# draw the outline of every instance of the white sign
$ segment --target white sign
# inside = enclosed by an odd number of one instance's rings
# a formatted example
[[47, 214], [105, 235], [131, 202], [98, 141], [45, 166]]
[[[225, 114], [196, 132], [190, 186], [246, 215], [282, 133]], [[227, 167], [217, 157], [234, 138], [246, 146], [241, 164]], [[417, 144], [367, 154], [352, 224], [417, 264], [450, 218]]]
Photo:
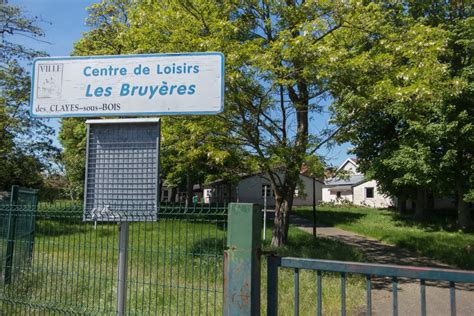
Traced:
[[69, 57], [36, 58], [33, 63], [31, 101], [31, 112], [33, 116], [40, 117], [131, 116], [154, 115], [215, 114], [223, 111], [224, 84], [224, 56], [220, 53], [197, 53], [181, 54]]

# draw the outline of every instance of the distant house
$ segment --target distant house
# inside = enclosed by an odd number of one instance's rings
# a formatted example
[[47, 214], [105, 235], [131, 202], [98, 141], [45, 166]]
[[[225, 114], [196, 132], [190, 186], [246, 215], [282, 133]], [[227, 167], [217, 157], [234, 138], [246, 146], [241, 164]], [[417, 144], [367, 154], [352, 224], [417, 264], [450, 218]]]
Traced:
[[178, 188], [169, 184], [165, 181], [164, 181], [161, 186], [160, 198], [160, 202], [178, 202], [179, 200]]
[[328, 179], [322, 189], [322, 202], [333, 202], [338, 203], [346, 200], [358, 205], [364, 205], [376, 208], [384, 208], [394, 206], [394, 200], [378, 191], [377, 181], [366, 179], [364, 175], [358, 171], [357, 159], [349, 158], [337, 169], [336, 173], [343, 174], [346, 176], [336, 176]]
[[[267, 205], [271, 207], [275, 205], [275, 196], [270, 184], [268, 177], [262, 173], [242, 176], [238, 183], [233, 185], [223, 180], [216, 181], [205, 186], [203, 192], [205, 203], [221, 203], [230, 202], [253, 203], [263, 205], [266, 191]], [[321, 194], [323, 183], [319, 180], [300, 173], [300, 184], [295, 191], [293, 205], [312, 205], [313, 201], [313, 182], [315, 187], [314, 198], [317, 205], [322, 198]]]
[[169, 184], [166, 180], [161, 183], [160, 190], [160, 202], [174, 203], [178, 203], [183, 202], [186, 200], [186, 191], [182, 191], [179, 186]]

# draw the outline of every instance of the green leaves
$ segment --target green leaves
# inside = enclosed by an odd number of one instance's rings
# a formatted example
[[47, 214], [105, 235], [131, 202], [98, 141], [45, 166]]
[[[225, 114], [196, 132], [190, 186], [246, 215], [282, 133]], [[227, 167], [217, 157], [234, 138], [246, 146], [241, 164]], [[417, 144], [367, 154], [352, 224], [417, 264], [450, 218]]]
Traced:
[[0, 43], [0, 171], [0, 189], [9, 191], [11, 184], [39, 187], [42, 183], [42, 173], [50, 168], [52, 163], [49, 161], [56, 157], [59, 150], [52, 145], [51, 137], [54, 132], [52, 128], [46, 125], [44, 121], [30, 117], [29, 111], [30, 81], [30, 74], [23, 68], [22, 63], [30, 61], [34, 57], [41, 56], [45, 54], [15, 42], [15, 36], [20, 35], [39, 40], [44, 35], [41, 29], [36, 25], [36, 18], [27, 18], [18, 7], [0, 4], [0, 15], [3, 19], [0, 30], [3, 39]]
[[[360, 17], [354, 16], [363, 27], [339, 32], [339, 42], [345, 44], [334, 50], [338, 63], [331, 66], [331, 91], [336, 99], [333, 108], [335, 121], [341, 126], [348, 126], [339, 139], [355, 144], [354, 153], [360, 158], [362, 171], [378, 181], [383, 191], [392, 195], [402, 195], [414, 198], [415, 188], [423, 188], [439, 196], [450, 196], [457, 192], [460, 217], [464, 210], [463, 196], [469, 198], [470, 194], [465, 194], [472, 186], [472, 163], [474, 154], [473, 109], [472, 71], [473, 67], [473, 18], [464, 12], [462, 7], [444, 2], [417, 2], [407, 1], [404, 11], [395, 6], [387, 10], [368, 10], [366, 15]], [[334, 48], [338, 40], [333, 39]]]

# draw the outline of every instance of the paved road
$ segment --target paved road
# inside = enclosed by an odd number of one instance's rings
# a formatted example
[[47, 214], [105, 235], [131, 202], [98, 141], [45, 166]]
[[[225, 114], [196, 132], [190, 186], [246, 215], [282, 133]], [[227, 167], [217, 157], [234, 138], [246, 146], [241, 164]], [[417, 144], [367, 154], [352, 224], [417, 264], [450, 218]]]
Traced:
[[[399, 248], [365, 236], [333, 227], [317, 227], [317, 234], [321, 237], [336, 239], [360, 249], [366, 256], [370, 262], [385, 264], [410, 265], [451, 269], [452, 267], [437, 261], [424, 257], [418, 255], [414, 252]], [[398, 296], [399, 315], [403, 316], [408, 315], [420, 315], [420, 289], [418, 281], [408, 280], [403, 279], [399, 281]], [[443, 282], [427, 282], [426, 292], [427, 306], [427, 315], [450, 315], [449, 292], [448, 284]], [[373, 315], [392, 315], [392, 303], [391, 280], [381, 278], [374, 280], [372, 293], [373, 307]], [[457, 315], [474, 316], [474, 284], [456, 285], [456, 297]], [[292, 216], [291, 223], [301, 229], [312, 234], [312, 224], [307, 220]]]

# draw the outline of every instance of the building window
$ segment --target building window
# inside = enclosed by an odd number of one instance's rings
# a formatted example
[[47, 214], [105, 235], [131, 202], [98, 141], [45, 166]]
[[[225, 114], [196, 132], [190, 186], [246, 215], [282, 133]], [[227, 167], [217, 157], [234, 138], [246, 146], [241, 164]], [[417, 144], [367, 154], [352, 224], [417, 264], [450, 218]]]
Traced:
[[271, 186], [269, 185], [262, 185], [262, 198], [265, 197], [265, 188], [266, 190], [266, 194], [267, 198], [270, 197], [271, 197], [272, 193]]
[[372, 187], [368, 187], [366, 188], [365, 189], [365, 194], [366, 192], [365, 197], [368, 198], [374, 198], [374, 188]]
[[338, 191], [337, 190], [336, 195], [337, 198], [341, 198], [341, 193], [342, 192]]

